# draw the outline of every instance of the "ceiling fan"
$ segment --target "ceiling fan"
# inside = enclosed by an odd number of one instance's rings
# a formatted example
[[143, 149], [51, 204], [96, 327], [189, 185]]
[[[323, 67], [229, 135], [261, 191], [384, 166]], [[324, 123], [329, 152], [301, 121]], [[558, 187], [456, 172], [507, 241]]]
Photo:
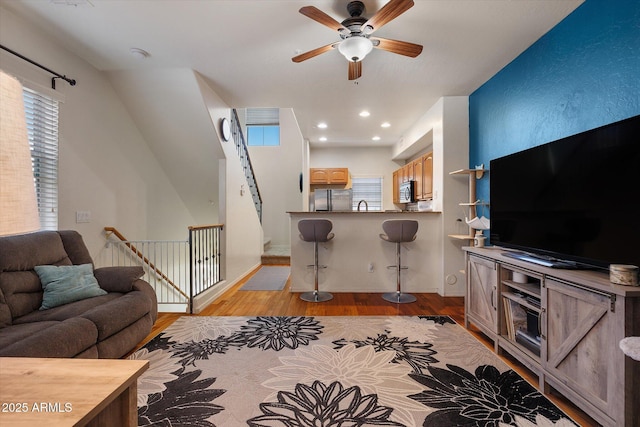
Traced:
[[342, 40], [312, 50], [298, 55], [292, 58], [293, 62], [299, 63], [336, 48], [349, 61], [348, 74], [349, 81], [357, 79], [362, 75], [362, 61], [369, 52], [374, 48], [414, 58], [422, 52], [423, 47], [417, 44], [371, 36], [371, 34], [415, 5], [413, 0], [391, 0], [372, 17], [368, 20], [361, 16], [364, 10], [364, 3], [360, 1], [350, 1], [347, 6], [350, 17], [340, 23], [314, 6], [306, 6], [299, 9], [300, 13], [338, 32]]

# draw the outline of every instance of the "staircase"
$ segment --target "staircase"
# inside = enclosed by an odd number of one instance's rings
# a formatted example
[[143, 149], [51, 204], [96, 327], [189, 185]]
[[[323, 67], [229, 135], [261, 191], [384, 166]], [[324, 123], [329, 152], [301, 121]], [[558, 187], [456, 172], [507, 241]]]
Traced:
[[265, 240], [263, 255], [262, 253], [261, 261], [262, 265], [290, 265], [290, 247], [282, 245], [272, 245], [270, 238]]
[[262, 223], [262, 206], [263, 202], [260, 193], [251, 161], [247, 145], [237, 113], [237, 109], [232, 109], [231, 124], [231, 130], [236, 147], [236, 150], [243, 168], [256, 211], [261, 223]]

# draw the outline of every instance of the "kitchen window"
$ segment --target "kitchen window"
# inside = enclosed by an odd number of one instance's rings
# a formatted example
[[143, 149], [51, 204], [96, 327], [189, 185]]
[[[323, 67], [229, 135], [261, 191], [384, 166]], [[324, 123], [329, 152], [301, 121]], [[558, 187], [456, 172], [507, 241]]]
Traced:
[[[353, 210], [357, 210], [359, 202], [362, 200], [367, 201], [368, 211], [382, 211], [382, 206], [383, 194], [382, 190], [383, 186], [383, 177], [379, 176], [369, 177], [362, 177], [352, 176], [352, 182]], [[361, 202], [361, 210], [365, 210], [365, 204]]]

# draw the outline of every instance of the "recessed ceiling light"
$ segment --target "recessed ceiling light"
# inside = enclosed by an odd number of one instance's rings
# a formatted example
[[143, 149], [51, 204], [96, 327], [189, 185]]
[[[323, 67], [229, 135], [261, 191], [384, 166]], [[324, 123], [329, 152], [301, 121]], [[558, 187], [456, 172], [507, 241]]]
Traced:
[[391, 126], [389, 122], [383, 122], [381, 125], [382, 128], [387, 128]]
[[326, 142], [327, 140], [327, 138], [325, 137], [320, 137], [319, 140], [321, 142]]
[[360, 118], [361, 117], [369, 117], [370, 115], [370, 113], [368, 111], [364, 110], [359, 113]]
[[381, 138], [379, 136], [375, 136], [371, 138], [373, 139], [371, 140], [375, 141], [379, 141]]
[[325, 129], [327, 128], [327, 124], [325, 122], [322, 122], [318, 123], [317, 127], [321, 129]]

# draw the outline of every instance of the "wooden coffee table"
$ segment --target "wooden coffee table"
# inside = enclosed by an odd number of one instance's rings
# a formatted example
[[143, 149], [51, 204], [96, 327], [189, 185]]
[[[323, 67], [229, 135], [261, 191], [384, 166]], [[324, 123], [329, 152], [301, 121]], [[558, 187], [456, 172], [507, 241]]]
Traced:
[[148, 361], [135, 360], [86, 359], [23, 358], [0, 358], [0, 426], [41, 426], [46, 427], [69, 426], [137, 426], [137, 379], [148, 367]]

